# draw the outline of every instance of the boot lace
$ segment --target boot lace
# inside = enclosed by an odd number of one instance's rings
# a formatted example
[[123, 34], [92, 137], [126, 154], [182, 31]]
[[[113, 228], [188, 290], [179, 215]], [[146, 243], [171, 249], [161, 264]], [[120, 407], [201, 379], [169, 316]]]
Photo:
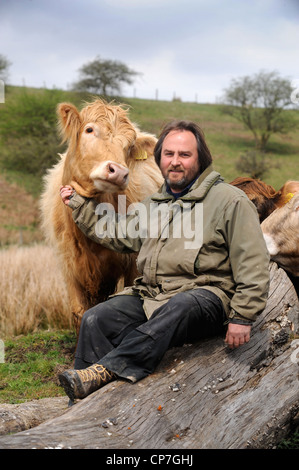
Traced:
[[101, 365], [94, 365], [84, 369], [78, 371], [80, 378], [83, 382], [96, 381], [106, 381], [110, 380], [114, 378], [114, 374]]

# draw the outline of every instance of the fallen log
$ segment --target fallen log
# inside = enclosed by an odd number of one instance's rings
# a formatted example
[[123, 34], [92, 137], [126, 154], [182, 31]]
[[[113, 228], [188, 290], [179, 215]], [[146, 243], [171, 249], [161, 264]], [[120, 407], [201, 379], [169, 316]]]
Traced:
[[68, 401], [67, 397], [57, 397], [53, 398], [47, 398], [26, 402], [19, 404], [0, 404], [0, 435], [3, 435], [17, 432], [29, 429], [37, 426], [43, 422], [60, 414], [66, 410], [68, 406]]
[[299, 399], [298, 377], [299, 349], [299, 302], [294, 288], [286, 273], [271, 262], [270, 269], [271, 281], [269, 297], [265, 310], [255, 323], [250, 342], [236, 350], [229, 350], [220, 337], [169, 350], [155, 373], [134, 385], [121, 381], [112, 382], [61, 414], [29, 430], [12, 435], [0, 437], [0, 449], [19, 448], [152, 449], [222, 449], [273, 448], [289, 431], [292, 425], [298, 424]]

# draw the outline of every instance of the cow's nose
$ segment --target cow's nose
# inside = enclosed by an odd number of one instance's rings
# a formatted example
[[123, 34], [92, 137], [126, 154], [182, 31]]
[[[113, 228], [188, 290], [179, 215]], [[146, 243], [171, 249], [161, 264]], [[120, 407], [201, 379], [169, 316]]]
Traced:
[[123, 185], [127, 183], [129, 171], [128, 169], [116, 163], [110, 162], [108, 165], [108, 180], [113, 183], [119, 185]]

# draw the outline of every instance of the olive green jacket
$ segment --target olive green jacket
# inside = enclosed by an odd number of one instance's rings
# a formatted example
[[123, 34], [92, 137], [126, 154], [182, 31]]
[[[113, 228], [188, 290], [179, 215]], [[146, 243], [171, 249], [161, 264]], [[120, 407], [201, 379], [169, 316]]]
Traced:
[[221, 176], [210, 166], [197, 179], [186, 194], [176, 199], [166, 191], [165, 183], [159, 191], [122, 215], [114, 211], [113, 207], [75, 194], [70, 203], [74, 221], [86, 236], [110, 249], [121, 252], [138, 252], [137, 265], [141, 276], [136, 279], [132, 287], [125, 288], [122, 294], [138, 294], [143, 297], [146, 316], [150, 317], [154, 310], [176, 293], [200, 287], [208, 289], [216, 294], [222, 301], [228, 318], [252, 322], [265, 307], [268, 295], [269, 279], [269, 257], [262, 233], [256, 209], [241, 190], [223, 182]]

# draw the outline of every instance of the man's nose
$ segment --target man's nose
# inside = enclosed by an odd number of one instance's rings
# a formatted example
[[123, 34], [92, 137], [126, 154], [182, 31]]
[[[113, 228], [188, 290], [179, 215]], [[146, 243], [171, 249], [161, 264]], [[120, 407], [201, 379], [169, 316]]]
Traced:
[[179, 154], [174, 154], [171, 162], [173, 166], [179, 166], [181, 163]]

